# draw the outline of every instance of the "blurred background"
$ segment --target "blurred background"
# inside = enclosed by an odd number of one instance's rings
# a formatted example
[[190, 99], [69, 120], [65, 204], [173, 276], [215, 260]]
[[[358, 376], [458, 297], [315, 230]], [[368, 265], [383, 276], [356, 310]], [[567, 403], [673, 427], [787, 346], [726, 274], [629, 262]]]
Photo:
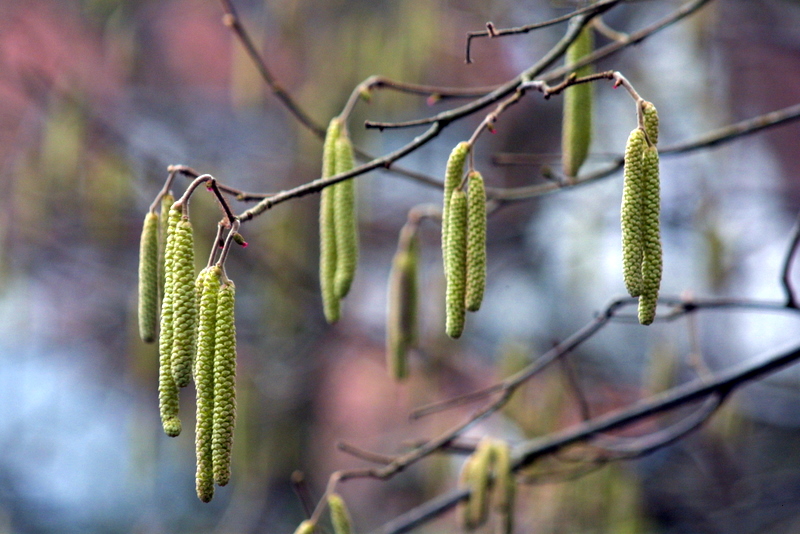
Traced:
[[[438, 226], [427, 222], [422, 229], [423, 333], [408, 382], [398, 385], [388, 377], [384, 362], [385, 285], [400, 228], [413, 205], [441, 202], [440, 190], [378, 171], [359, 179], [361, 246], [359, 270], [339, 325], [327, 326], [322, 315], [317, 276], [317, 195], [287, 202], [242, 227], [250, 246], [233, 250], [226, 270], [237, 286], [238, 404], [232, 482], [205, 505], [194, 496], [193, 387], [182, 392], [183, 435], [166, 438], [157, 415], [157, 349], [138, 340], [135, 315], [138, 241], [144, 214], [166, 178], [167, 164], [185, 164], [244, 191], [265, 192], [291, 188], [319, 176], [321, 144], [274, 100], [221, 18], [222, 5], [211, 0], [13, 0], [0, 3], [0, 374], [0, 533], [290, 533], [305, 515], [289, 481], [300, 470], [312, 497], [320, 496], [332, 470], [368, 465], [335, 449], [340, 440], [389, 455], [443, 431], [470, 414], [471, 405], [409, 423], [411, 409], [488, 385], [525, 365], [584, 324], [609, 300], [624, 293], [619, 248], [620, 173], [590, 185], [508, 206], [489, 221], [489, 280], [482, 310], [469, 316], [464, 338], [452, 342], [443, 333], [443, 287]], [[601, 467], [573, 481], [586, 464], [553, 460], [542, 473], [526, 475], [518, 497], [518, 533], [716, 533], [800, 531], [800, 375], [790, 369], [738, 392], [704, 429], [643, 459]], [[516, 37], [474, 41], [472, 65], [464, 64], [465, 34], [492, 21], [499, 28], [541, 21], [568, 12], [569, 3], [540, 0], [355, 0], [240, 0], [235, 5], [278, 79], [321, 126], [339, 112], [354, 85], [374, 73], [413, 83], [468, 87], [502, 83], [533, 63], [558, 40], [566, 26], [560, 25]], [[798, 123], [712, 149], [662, 160], [664, 275], [662, 294], [781, 299], [780, 267], [800, 201]], [[789, 0], [724, 0], [598, 66], [621, 71], [661, 111], [661, 145], [693, 138], [711, 129], [797, 103], [800, 95], [800, 3]], [[714, 370], [755, 358], [798, 337], [795, 316], [717, 311], [651, 327], [614, 323], [570, 356], [571, 368], [595, 415]], [[559, 166], [561, 99], [531, 95], [499, 119], [496, 135], [484, 135], [476, 147], [476, 166], [494, 188], [540, 183], [543, 169]], [[429, 458], [387, 482], [353, 481], [340, 486], [361, 533], [455, 486], [463, 456]], [[503, 412], [470, 430], [468, 436], [493, 435], [516, 443], [579, 422], [580, 410], [558, 366], [536, 377]], [[452, 102], [427, 104], [423, 98], [380, 92], [356, 110], [349, 127], [356, 144], [377, 155], [407, 143], [420, 130], [364, 131], [362, 120], [406, 120], [446, 109]], [[636, 119], [633, 101], [607, 84], [597, 84], [595, 136], [587, 172], [620, 155]], [[439, 138], [400, 163], [414, 170], [440, 178], [451, 147], [471, 134], [482, 115], [451, 125]], [[606, 23], [620, 32], [637, 30], [681, 5], [667, 0], [624, 5], [605, 16]], [[207, 255], [220, 214], [211, 196], [200, 190], [191, 204], [198, 261]], [[492, 164], [500, 153], [534, 153], [537, 164], [521, 167]], [[430, 533], [459, 532], [453, 513], [417, 530]]]

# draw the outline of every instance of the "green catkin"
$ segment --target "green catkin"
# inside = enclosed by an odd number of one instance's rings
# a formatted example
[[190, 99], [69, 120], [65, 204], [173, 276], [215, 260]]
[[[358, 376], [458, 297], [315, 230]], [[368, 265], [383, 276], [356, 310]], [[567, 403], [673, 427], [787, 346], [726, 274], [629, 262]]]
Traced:
[[468, 311], [475, 312], [480, 308], [485, 288], [487, 268], [486, 239], [487, 216], [486, 209], [486, 193], [483, 178], [479, 172], [470, 172], [468, 179], [467, 221], [466, 284], [466, 299], [465, 304]]
[[623, 276], [627, 291], [633, 297], [639, 296], [642, 292], [643, 283], [642, 278], [642, 265], [644, 240], [643, 229], [643, 216], [644, 178], [643, 155], [646, 144], [645, 134], [642, 129], [636, 128], [631, 133], [627, 142], [624, 159], [624, 180], [621, 210], [621, 224], [623, 259]]
[[293, 534], [314, 534], [316, 527], [316, 523], [309, 519], [302, 521], [297, 528]]
[[653, 146], [645, 149], [643, 157], [644, 194], [643, 199], [643, 245], [642, 274], [642, 292], [639, 302], [638, 314], [640, 323], [647, 326], [652, 323], [655, 317], [658, 297], [662, 274], [662, 249], [660, 235], [660, 193], [659, 170], [659, 158], [657, 149]]
[[499, 531], [508, 534], [513, 533], [514, 517], [514, 503], [516, 488], [512, 467], [510, 449], [509, 445], [504, 441], [498, 440], [493, 442], [494, 452], [494, 506], [501, 516], [502, 527]]
[[[335, 200], [333, 186], [329, 186], [322, 190], [320, 200], [320, 216], [319, 220], [320, 246], [320, 282], [324, 314], [328, 323], [336, 323], [340, 316], [340, 302], [336, 295], [335, 280], [337, 260], [334, 213], [334, 204]], [[336, 171], [336, 141], [339, 137], [342, 123], [338, 118], [333, 118], [329, 124], [323, 148], [322, 178], [332, 177]]]
[[418, 286], [419, 240], [416, 230], [416, 225], [407, 225], [402, 229], [397, 250], [394, 257], [389, 278], [389, 288], [387, 302], [388, 307], [387, 314], [386, 343], [387, 366], [392, 377], [396, 380], [404, 380], [408, 375], [408, 351], [417, 342], [418, 330]]
[[442, 212], [442, 241], [443, 261], [445, 274], [447, 274], [447, 224], [450, 203], [453, 191], [461, 183], [463, 175], [465, 161], [470, 149], [469, 142], [460, 142], [452, 150], [447, 162], [444, 183], [443, 205]]
[[173, 208], [169, 210], [164, 265], [165, 283], [162, 303], [159, 342], [159, 408], [163, 428], [166, 434], [172, 437], [179, 435], [181, 431], [181, 424], [178, 414], [179, 410], [178, 389], [172, 376], [171, 358], [173, 339], [173, 280], [174, 248], [177, 225], [181, 218], [181, 207], [177, 209]]
[[465, 320], [466, 267], [467, 225], [467, 202], [465, 192], [457, 189], [453, 191], [449, 209], [447, 227], [448, 238], [447, 255], [445, 259], [447, 276], [446, 299], [446, 333], [452, 338], [459, 338], [463, 331]]
[[213, 424], [212, 439], [212, 457], [214, 481], [221, 486], [226, 485], [230, 478], [230, 470], [231, 450], [236, 408], [235, 393], [236, 351], [235, 326], [234, 319], [235, 287], [232, 281], [227, 281], [219, 290], [216, 313], [216, 319], [213, 372], [214, 378]]
[[642, 107], [644, 127], [651, 145], [653, 146], [657, 145], [659, 134], [659, 121], [657, 109], [650, 101], [643, 101], [641, 105]]
[[473, 454], [474, 458], [471, 468], [469, 484], [470, 490], [470, 497], [468, 505], [469, 528], [476, 528], [487, 521], [489, 509], [489, 483], [494, 461], [494, 450], [490, 439], [483, 438]]
[[[460, 501], [459, 505], [459, 518], [463, 528], [470, 530], [477, 526], [472, 523], [473, 517], [472, 509], [474, 497], [470, 491], [470, 495], [468, 499]], [[468, 457], [463, 464], [459, 477], [459, 486], [471, 488], [473, 484], [473, 480], [475, 476], [475, 454]]]
[[190, 221], [185, 215], [176, 226], [173, 256], [172, 278], [173, 335], [171, 362], [173, 377], [178, 387], [186, 387], [191, 380], [192, 364], [195, 352], [196, 323], [197, 313], [197, 302], [195, 290], [193, 233]]
[[205, 503], [212, 499], [214, 491], [214, 482], [212, 456], [212, 444], [214, 408], [214, 358], [216, 327], [216, 316], [221, 272], [220, 268], [215, 266], [202, 271], [197, 279], [201, 287], [197, 335], [197, 349], [195, 361], [196, 409], [196, 431], [195, 435], [196, 457], [196, 487], [198, 498]]
[[334, 529], [335, 534], [352, 534], [352, 529], [351, 525], [352, 523], [351, 518], [345, 503], [341, 496], [336, 493], [331, 493], [328, 497], [328, 504], [330, 511], [331, 519]]
[[[591, 83], [583, 83], [566, 88], [564, 95], [564, 101], [562, 127], [562, 157], [563, 171], [566, 176], [571, 178], [577, 176], [579, 169], [586, 159], [591, 141], [592, 129], [592, 111], [593, 89]], [[585, 26], [577, 38], [569, 47], [566, 54], [566, 66], [572, 65], [585, 56], [591, 53], [593, 49], [593, 29], [589, 26]], [[595, 71], [591, 65], [587, 65], [575, 71], [576, 77], [583, 77], [591, 74]]]
[[153, 212], [148, 212], [144, 220], [140, 244], [138, 294], [138, 317], [140, 338], [147, 343], [154, 343], [156, 335], [156, 325], [158, 318], [158, 285], [159, 281], [158, 266], [158, 240], [159, 216]]
[[163, 300], [165, 281], [165, 257], [167, 236], [169, 225], [169, 219], [168, 215], [171, 207], [175, 200], [171, 193], [166, 193], [161, 200], [159, 232], [159, 258], [158, 262], [159, 268], [159, 297]]
[[[344, 298], [349, 291], [356, 272], [358, 256], [358, 231], [356, 211], [356, 183], [354, 179], [349, 179], [332, 186], [334, 197], [334, 217], [336, 252], [336, 267], [334, 281], [336, 296], [340, 299]], [[347, 172], [354, 168], [354, 161], [353, 146], [344, 129], [335, 143], [335, 168], [336, 174]]]

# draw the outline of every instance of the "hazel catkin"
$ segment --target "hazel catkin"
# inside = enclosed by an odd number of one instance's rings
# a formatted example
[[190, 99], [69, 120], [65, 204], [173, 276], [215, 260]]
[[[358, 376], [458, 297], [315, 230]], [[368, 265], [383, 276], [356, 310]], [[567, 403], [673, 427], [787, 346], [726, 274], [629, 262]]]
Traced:
[[161, 316], [159, 338], [159, 409], [163, 428], [166, 434], [172, 437], [179, 435], [181, 430], [181, 423], [179, 418], [178, 389], [172, 374], [171, 358], [173, 342], [173, 286], [172, 281], [173, 273], [175, 236], [177, 225], [181, 218], [181, 209], [172, 207], [169, 211], [166, 242], [165, 247], [164, 269], [165, 283], [161, 309]]
[[486, 193], [483, 178], [479, 172], [470, 172], [468, 179], [466, 264], [466, 288], [465, 305], [467, 310], [474, 312], [480, 308], [485, 288], [487, 267], [486, 240], [487, 217], [486, 208]]
[[640, 104], [642, 109], [644, 126], [650, 145], [654, 146], [657, 145], [659, 134], [659, 121], [657, 109], [650, 101], [644, 101]]
[[214, 494], [214, 483], [212, 453], [213, 420], [214, 412], [214, 358], [216, 327], [216, 316], [221, 270], [215, 266], [202, 271], [197, 279], [201, 287], [201, 292], [198, 317], [197, 340], [197, 350], [195, 359], [196, 417], [195, 445], [196, 449], [196, 487], [198, 498], [204, 502], [209, 502]]
[[499, 440], [493, 440], [493, 447], [494, 463], [493, 468], [494, 476], [493, 497], [494, 507], [501, 516], [502, 528], [499, 530], [505, 534], [511, 534], [513, 531], [514, 519], [514, 505], [516, 489], [516, 485], [512, 470], [511, 453], [510, 448], [507, 442]]
[[352, 534], [352, 523], [349, 512], [344, 501], [340, 495], [336, 493], [330, 493], [327, 500], [330, 512], [332, 525], [333, 525], [335, 534]]
[[418, 320], [418, 284], [419, 240], [416, 230], [416, 225], [407, 223], [401, 231], [397, 250], [393, 259], [389, 280], [387, 303], [386, 352], [387, 364], [390, 374], [395, 380], [404, 380], [408, 375], [408, 351], [417, 342]]
[[[562, 128], [562, 162], [564, 175], [571, 178], [576, 176], [581, 166], [586, 159], [591, 141], [592, 126], [593, 89], [591, 83], [583, 83], [568, 87], [564, 93]], [[593, 51], [593, 29], [589, 26], [585, 26], [574, 42], [567, 48], [566, 61], [567, 66], [573, 65], [579, 60]], [[591, 74], [595, 71], [590, 64], [578, 69], [574, 74], [578, 77], [583, 77]]]
[[192, 363], [195, 352], [197, 305], [195, 290], [194, 261], [194, 247], [192, 225], [185, 215], [178, 223], [176, 227], [173, 253], [172, 278], [173, 335], [171, 361], [173, 377], [178, 387], [186, 387], [191, 380]]
[[[335, 291], [337, 298], [341, 299], [345, 297], [349, 291], [356, 272], [358, 257], [358, 231], [356, 211], [356, 182], [352, 178], [335, 184], [332, 188], [334, 197], [334, 217], [336, 256], [336, 268], [334, 278]], [[337, 175], [354, 169], [354, 161], [353, 146], [345, 130], [343, 128], [335, 144], [335, 169]]]
[[447, 255], [445, 259], [447, 265], [446, 274], [446, 333], [452, 338], [459, 338], [463, 331], [465, 320], [466, 265], [467, 227], [467, 202], [465, 192], [459, 189], [454, 189], [450, 203], [447, 226]]
[[235, 287], [232, 281], [227, 281], [220, 288], [217, 299], [213, 371], [214, 379], [214, 392], [212, 446], [213, 480], [220, 486], [226, 485], [230, 478], [230, 469], [231, 451], [236, 408], [235, 391], [236, 356], [236, 339], [234, 317]]
[[316, 529], [316, 523], [309, 519], [302, 521], [293, 534], [313, 534]]
[[643, 154], [646, 143], [644, 130], [637, 128], [631, 132], [627, 142], [624, 159], [624, 179], [621, 212], [621, 222], [623, 265], [623, 276], [627, 291], [634, 297], [639, 296], [642, 291], [642, 264], [644, 239], [643, 232], [643, 213], [644, 181]]
[[163, 301], [165, 278], [165, 258], [167, 237], [169, 226], [169, 213], [172, 205], [174, 204], [175, 200], [172, 194], [168, 192], [161, 199], [159, 230], [159, 245], [159, 258], [158, 262], [159, 270], [159, 297]]
[[147, 343], [154, 343], [156, 335], [156, 325], [158, 317], [158, 287], [159, 283], [158, 264], [158, 240], [159, 216], [154, 212], [149, 212], [145, 215], [140, 243], [138, 293], [138, 318], [140, 338]]
[[642, 232], [643, 236], [642, 279], [642, 292], [640, 297], [638, 314], [640, 323], [646, 325], [651, 324], [655, 318], [657, 301], [662, 275], [662, 248], [660, 236], [660, 199], [659, 158], [657, 149], [652, 145], [644, 150], [643, 159], [643, 173], [644, 183]]
[[462, 180], [466, 158], [470, 149], [470, 143], [463, 141], [455, 146], [451, 152], [447, 162], [443, 187], [442, 230], [442, 243], [443, 259], [445, 274], [447, 274], [447, 248], [448, 220], [449, 208], [453, 190], [458, 187]]
[[[336, 323], [340, 316], [340, 301], [336, 294], [335, 278], [337, 261], [336, 238], [334, 214], [335, 195], [332, 185], [322, 190], [320, 197], [319, 231], [320, 235], [320, 284], [324, 314], [328, 323]], [[334, 118], [329, 123], [323, 147], [322, 178], [328, 178], [336, 174], [336, 142], [340, 134], [342, 123], [340, 119]]]

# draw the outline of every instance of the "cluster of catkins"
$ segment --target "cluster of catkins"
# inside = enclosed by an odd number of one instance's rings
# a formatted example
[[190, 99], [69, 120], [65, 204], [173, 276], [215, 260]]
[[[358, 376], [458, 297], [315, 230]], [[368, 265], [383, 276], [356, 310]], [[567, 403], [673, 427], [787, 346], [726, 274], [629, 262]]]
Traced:
[[[355, 180], [349, 179], [337, 183], [322, 190], [320, 208], [320, 282], [325, 317], [329, 323], [335, 323], [340, 317], [341, 300], [348, 294], [355, 275], [358, 258], [358, 233], [356, 211], [356, 197]], [[354, 169], [353, 147], [343, 121], [336, 116], [329, 124], [323, 149], [322, 179]]]
[[[140, 248], [139, 289], [139, 324], [141, 338], [147, 342], [155, 342], [158, 317], [158, 295], [162, 294], [159, 334], [159, 406], [163, 429], [167, 435], [174, 437], [181, 433], [179, 413], [179, 388], [187, 386], [194, 376], [197, 394], [196, 433], [197, 473], [196, 480], [198, 497], [205, 503], [213, 498], [214, 484], [225, 485], [229, 481], [232, 438], [235, 416], [235, 378], [236, 352], [234, 314], [235, 287], [218, 265], [205, 268], [195, 279], [193, 231], [183, 203], [173, 203], [171, 195], [165, 195], [162, 206], [160, 225], [158, 213], [150, 211], [145, 218]], [[168, 217], [162, 217], [168, 209]]]
[[490, 505], [501, 517], [501, 527], [497, 531], [509, 534], [513, 532], [514, 501], [516, 488], [514, 479], [509, 445], [504, 441], [488, 438], [483, 438], [472, 455], [465, 461], [461, 473], [461, 485], [468, 487], [470, 491], [469, 499], [462, 502], [460, 512], [461, 521], [464, 527], [469, 530], [475, 529], [486, 523], [489, 517]]
[[[327, 498], [327, 502], [330, 514], [331, 523], [334, 529], [334, 534], [353, 534], [352, 523], [349, 512], [344, 501], [340, 495], [336, 493], [330, 493]], [[306, 519], [295, 529], [295, 534], [312, 534], [318, 531], [316, 519]]]
[[622, 246], [623, 252], [623, 272], [626, 289], [632, 297], [639, 297], [638, 314], [639, 322], [644, 325], [651, 324], [655, 317], [662, 272], [662, 251], [659, 220], [660, 212], [659, 156], [656, 146], [658, 138], [658, 115], [654, 104], [642, 100], [638, 104], [645, 128], [637, 127], [631, 133], [627, 142], [624, 159], [624, 182], [621, 212]]

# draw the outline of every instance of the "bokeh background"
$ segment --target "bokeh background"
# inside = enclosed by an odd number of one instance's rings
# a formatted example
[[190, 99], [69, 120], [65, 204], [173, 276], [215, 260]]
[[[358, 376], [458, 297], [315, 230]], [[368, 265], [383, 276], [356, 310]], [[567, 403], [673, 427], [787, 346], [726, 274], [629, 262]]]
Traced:
[[[411, 206], [440, 200], [440, 190], [380, 171], [359, 179], [361, 244], [360, 269], [340, 323], [330, 328], [322, 317], [317, 278], [317, 195], [284, 203], [242, 228], [250, 247], [233, 250], [226, 270], [238, 286], [239, 406], [231, 483], [206, 506], [195, 498], [192, 387], [181, 395], [185, 433], [172, 440], [161, 432], [157, 406], [157, 352], [137, 338], [135, 313], [138, 240], [144, 213], [165, 180], [167, 164], [187, 164], [241, 190], [268, 193], [317, 179], [322, 146], [270, 94], [230, 32], [221, 24], [222, 6], [213, 0], [6, 0], [0, 5], [0, 533], [289, 533], [305, 517], [289, 479], [300, 470], [313, 497], [321, 494], [332, 470], [367, 465], [336, 450], [338, 440], [391, 455], [469, 415], [470, 405], [409, 424], [407, 414], [415, 407], [483, 387], [518, 369], [585, 323], [611, 298], [623, 294], [618, 225], [621, 173], [597, 183], [507, 207], [489, 221], [489, 287], [481, 312], [470, 315], [463, 340], [452, 342], [443, 333], [443, 287], [437, 225], [423, 225], [423, 335], [408, 382], [397, 386], [386, 374], [383, 350], [387, 276], [400, 229]], [[519, 493], [518, 533], [707, 533], [796, 532], [800, 527], [800, 407], [798, 370], [790, 369], [738, 392], [709, 424], [683, 441], [639, 460], [599, 468], [577, 481], [572, 474], [587, 467], [566, 457], [547, 466], [551, 474], [528, 477]], [[470, 87], [501, 83], [536, 61], [564, 32], [562, 25], [510, 38], [475, 41], [471, 66], [464, 63], [465, 34], [493, 21], [498, 28], [530, 23], [565, 13], [569, 5], [541, 0], [397, 0], [240, 0], [239, 11], [278, 79], [320, 125], [339, 112], [353, 86], [373, 73], [415, 83]], [[780, 299], [779, 270], [800, 201], [798, 142], [800, 125], [792, 124], [710, 150], [662, 160], [665, 267], [662, 293]], [[599, 64], [623, 72], [661, 112], [662, 144], [686, 140], [714, 128], [792, 104], [800, 99], [800, 3], [788, 0], [718, 0], [693, 17]], [[797, 318], [789, 315], [718, 311], [648, 328], [627, 324], [612, 325], [569, 357], [594, 414], [616, 408], [676, 383], [753, 358], [796, 338]], [[561, 101], [531, 95], [500, 119], [496, 134], [480, 138], [475, 163], [493, 187], [540, 183], [543, 167], [558, 169]], [[387, 482], [351, 481], [340, 488], [362, 533], [454, 486], [463, 456], [434, 456]], [[554, 367], [536, 378], [503, 412], [469, 431], [472, 438], [488, 433], [515, 443], [578, 422], [580, 410], [560, 368]], [[414, 119], [451, 105], [383, 91], [355, 110], [350, 129], [357, 144], [378, 155], [407, 142], [417, 131], [364, 131], [361, 121]], [[594, 145], [586, 169], [599, 168], [621, 152], [635, 119], [633, 102], [623, 93], [598, 83]], [[439, 178], [451, 147], [469, 136], [482, 116], [451, 125], [439, 138], [401, 162], [407, 167]], [[679, 1], [634, 2], [612, 11], [604, 20], [618, 31], [633, 31], [677, 8]], [[220, 214], [212, 198], [202, 190], [192, 202], [198, 258], [205, 258]], [[536, 164], [522, 168], [492, 164], [500, 153], [537, 153]], [[417, 531], [458, 532], [452, 513]]]

